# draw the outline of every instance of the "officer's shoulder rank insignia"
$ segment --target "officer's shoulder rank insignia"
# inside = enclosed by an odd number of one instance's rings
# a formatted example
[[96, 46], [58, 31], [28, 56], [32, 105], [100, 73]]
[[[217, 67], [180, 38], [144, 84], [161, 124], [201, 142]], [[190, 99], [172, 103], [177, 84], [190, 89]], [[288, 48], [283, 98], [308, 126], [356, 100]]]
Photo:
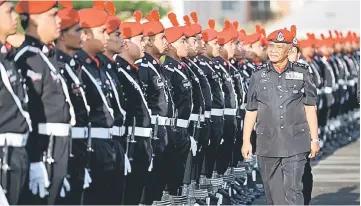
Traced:
[[292, 62], [293, 65], [307, 70], [311, 73], [313, 73], [313, 72], [310, 66], [309, 65], [297, 62]]
[[255, 70], [255, 72], [261, 71], [268, 72], [263, 70], [267, 68], [266, 64], [262, 64], [264, 65], [258, 66]]

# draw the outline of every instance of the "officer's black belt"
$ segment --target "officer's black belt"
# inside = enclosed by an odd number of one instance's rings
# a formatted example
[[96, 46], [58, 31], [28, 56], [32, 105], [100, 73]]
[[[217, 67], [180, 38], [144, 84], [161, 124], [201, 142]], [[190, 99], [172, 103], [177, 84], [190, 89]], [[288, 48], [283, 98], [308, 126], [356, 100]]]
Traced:
[[237, 109], [233, 108], [225, 108], [224, 111], [224, 115], [231, 116], [235, 116], [236, 114]]
[[[107, 139], [111, 139], [113, 134], [112, 133], [112, 128], [91, 128], [91, 136], [92, 138]], [[88, 128], [86, 127], [72, 127], [71, 130], [72, 134], [71, 135], [73, 139], [87, 139], [88, 137]]]
[[166, 124], [168, 126], [173, 126], [172, 123], [172, 122], [175, 123], [175, 121], [177, 125], [174, 126], [178, 127], [183, 128], [188, 128], [189, 124], [189, 120], [179, 119], [174, 120], [174, 118], [168, 118]]
[[155, 115], [151, 115], [151, 124], [155, 125], [158, 117], [158, 124], [159, 126], [163, 126], [166, 125], [166, 124], [168, 117], [159, 116]]
[[199, 115], [200, 117], [200, 121], [203, 122], [205, 121], [205, 116], [203, 115], [196, 114], [192, 113], [190, 116], [189, 121], [198, 121]]
[[28, 139], [29, 133], [22, 134], [16, 133], [3, 133], [1, 134], [0, 135], [0, 146], [4, 146], [5, 144], [5, 139], [6, 141], [8, 146], [17, 147], [24, 147], [26, 144]]
[[65, 136], [69, 136], [70, 132], [71, 125], [70, 124], [62, 123], [39, 123], [38, 126], [38, 133], [44, 135]]
[[224, 114], [224, 109], [220, 109], [212, 108], [211, 111], [211, 115], [214, 116], [223, 116]]
[[[152, 134], [152, 128], [139, 127], [135, 127], [134, 130], [134, 136], [145, 137], [150, 138]], [[133, 131], [133, 127], [129, 126], [128, 129], [128, 133], [132, 131]]]

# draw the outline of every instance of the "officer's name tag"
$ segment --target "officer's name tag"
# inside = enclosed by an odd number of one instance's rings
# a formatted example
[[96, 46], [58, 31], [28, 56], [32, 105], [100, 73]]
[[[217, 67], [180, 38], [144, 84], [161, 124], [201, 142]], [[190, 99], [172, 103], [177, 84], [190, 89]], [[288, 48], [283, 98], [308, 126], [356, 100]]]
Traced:
[[286, 79], [299, 80], [303, 80], [303, 73], [297, 72], [288, 72], [284, 75], [286, 75], [285, 78]]

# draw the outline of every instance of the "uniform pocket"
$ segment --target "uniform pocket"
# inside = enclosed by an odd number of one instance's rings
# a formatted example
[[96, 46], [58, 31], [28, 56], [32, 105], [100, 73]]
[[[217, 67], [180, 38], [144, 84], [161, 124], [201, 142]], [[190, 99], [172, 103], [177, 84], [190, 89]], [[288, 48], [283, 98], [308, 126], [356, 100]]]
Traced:
[[302, 124], [301, 124], [293, 126], [293, 135], [295, 138], [301, 136], [310, 135], [308, 134], [309, 132], [309, 128], [308, 123], [304, 123]]
[[258, 151], [266, 152], [270, 147], [272, 144], [274, 139], [273, 136], [274, 131], [272, 129], [263, 127], [257, 127], [256, 130], [257, 138], [256, 143], [257, 147], [256, 147]]
[[266, 83], [264, 84], [260, 84], [257, 88], [257, 94], [258, 100], [262, 102], [266, 102], [271, 100], [271, 96], [272, 86], [270, 83]]

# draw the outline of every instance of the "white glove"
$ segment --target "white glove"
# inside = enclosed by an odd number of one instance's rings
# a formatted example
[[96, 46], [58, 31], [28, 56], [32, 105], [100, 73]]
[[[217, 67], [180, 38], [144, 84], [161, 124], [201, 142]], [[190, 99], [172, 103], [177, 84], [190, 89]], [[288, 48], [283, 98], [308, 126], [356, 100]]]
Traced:
[[44, 198], [45, 196], [49, 194], [46, 188], [48, 188], [50, 184], [48, 176], [47, 171], [43, 162], [36, 162], [30, 164], [29, 179], [29, 188], [35, 196], [36, 195], [39, 193], [40, 198]]
[[1, 186], [0, 184], [0, 205], [5, 206], [9, 206], [8, 200], [7, 199], [5, 195], [2, 187]]
[[193, 137], [191, 136], [190, 135], [191, 144], [191, 148], [190, 148], [192, 152], [193, 156], [196, 156], [197, 148], [197, 143]]
[[90, 185], [91, 182], [92, 184], [92, 180], [90, 176], [89, 171], [86, 167], [84, 170], [85, 170], [84, 176], [84, 180], [83, 189], [85, 189], [89, 187]]
[[148, 168], [148, 171], [151, 172], [153, 168], [153, 158], [152, 156], [150, 164]]
[[60, 195], [63, 199], [66, 195], [66, 192], [70, 192], [70, 185], [66, 177], [64, 177], [63, 182], [60, 193]]
[[126, 177], [128, 173], [131, 173], [131, 167], [130, 162], [127, 156], [127, 154], [125, 154], [124, 169], [124, 174]]

